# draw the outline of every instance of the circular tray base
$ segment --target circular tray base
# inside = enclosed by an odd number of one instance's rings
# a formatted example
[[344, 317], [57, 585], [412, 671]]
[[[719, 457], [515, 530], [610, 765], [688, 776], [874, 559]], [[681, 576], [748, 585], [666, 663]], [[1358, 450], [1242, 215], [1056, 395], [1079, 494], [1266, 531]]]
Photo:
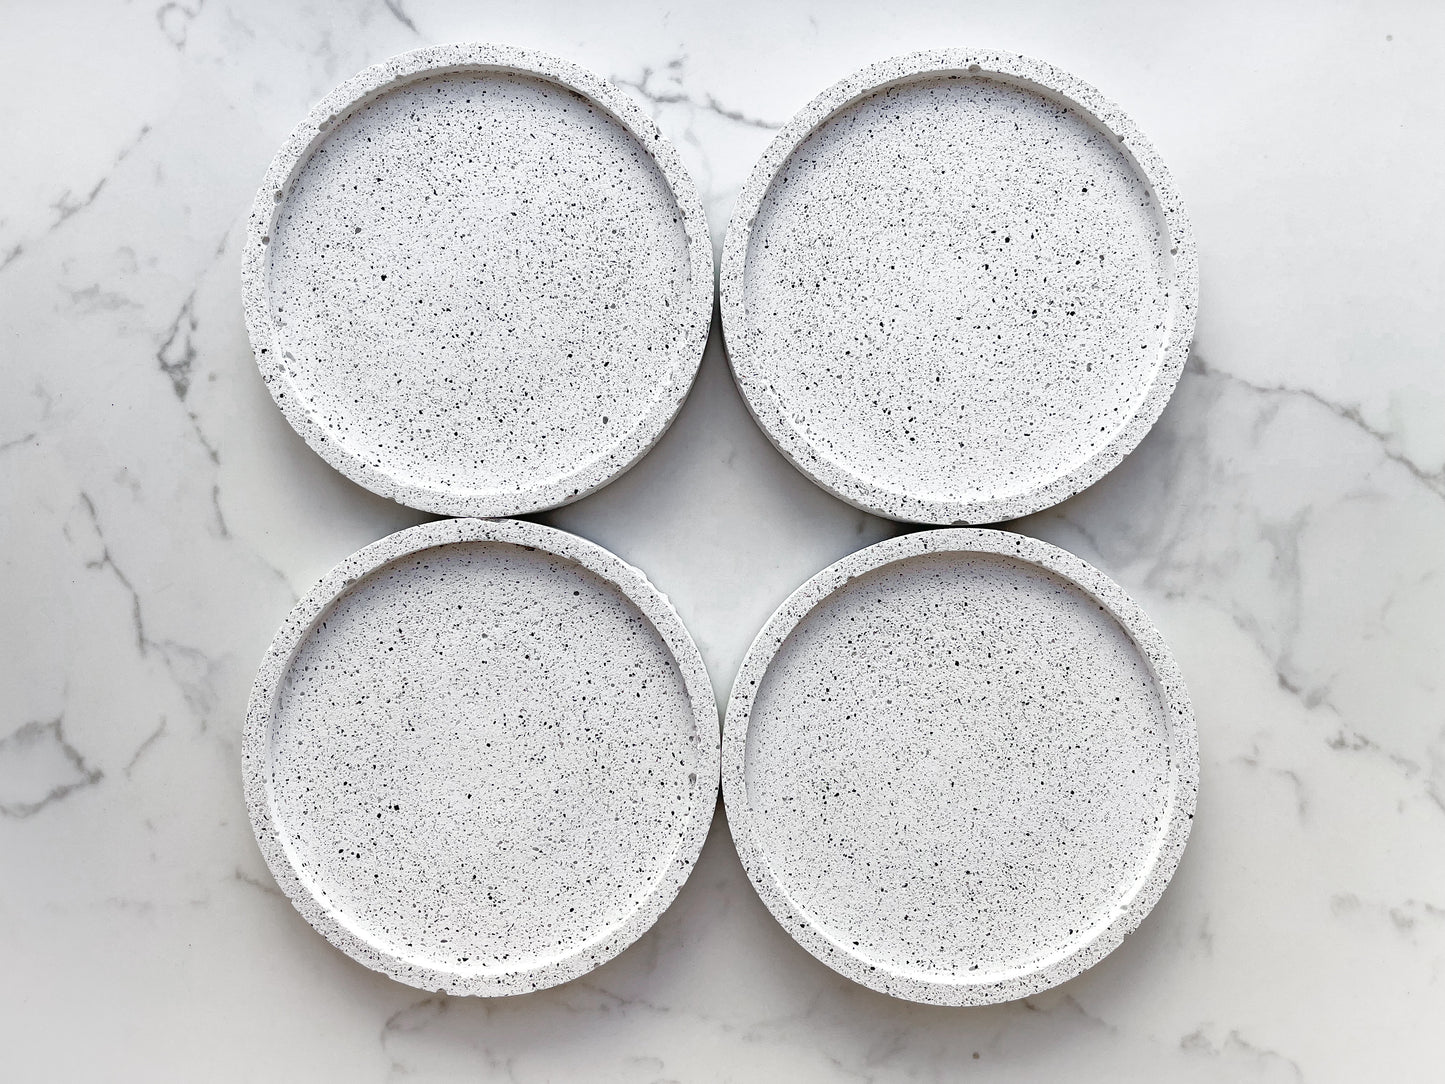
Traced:
[[449, 515], [507, 516], [562, 504], [589, 493], [627, 469], [660, 438], [686, 395], [701, 359], [713, 303], [712, 249], [700, 201], [674, 149], [633, 101], [612, 85], [557, 58], [499, 46], [447, 45], [404, 54], [362, 72], [323, 100], [278, 154], [255, 201], [243, 267], [247, 321], [260, 370], [289, 421], [314, 449], [354, 481], [407, 505]]
[[992, 523], [1047, 508], [1097, 481], [1135, 447], [1167, 402], [1188, 354], [1197, 293], [1194, 247], [1185, 213], [1162, 163], [1128, 119], [1091, 88], [1047, 64], [1007, 54], [956, 51], [915, 54], [875, 65], [832, 87], [791, 120], [757, 164], [729, 224], [720, 279], [723, 328], [735, 378], [760, 427], [796, 467], [834, 495], [881, 516], [932, 523]]
[[1036, 540], [994, 531], [953, 529], [901, 536], [856, 553], [812, 578], [791, 597], [758, 635], [737, 678], [728, 708], [723, 749], [723, 786], [728, 818], [744, 866], [767, 906], [803, 947], [846, 976], [891, 995], [943, 1005], [980, 1004], [1022, 997], [1069, 979], [1107, 954], [1152, 909], [1177, 865], [1189, 832], [1198, 780], [1197, 742], [1184, 684], [1161, 638], [1121, 589], [1079, 559]]
[[468, 994], [518, 994], [575, 978], [617, 954], [650, 926], [674, 897], [696, 860], [716, 806], [718, 762], [717, 707], [697, 650], [665, 598], [634, 568], [592, 543], [548, 527], [516, 521], [451, 520], [411, 528], [366, 547], [336, 569], [299, 603], [275, 638], [254, 685], [243, 744], [245, 791], [257, 840], [279, 884], [308, 922], [351, 957], [416, 987]]

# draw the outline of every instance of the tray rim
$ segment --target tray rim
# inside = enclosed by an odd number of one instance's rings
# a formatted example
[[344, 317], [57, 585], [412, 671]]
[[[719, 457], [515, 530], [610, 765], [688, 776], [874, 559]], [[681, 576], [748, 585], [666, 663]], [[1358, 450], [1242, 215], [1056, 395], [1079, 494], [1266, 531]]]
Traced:
[[[443, 515], [489, 517], [525, 514], [565, 505], [596, 491], [630, 469], [662, 438], [684, 403], [701, 363], [712, 316], [715, 267], [711, 237], [699, 194], [675, 146], [633, 98], [613, 83], [572, 62], [544, 52], [495, 43], [452, 43], [425, 47], [392, 56], [362, 70], [327, 93], [293, 129], [272, 160], [252, 201], [241, 259], [243, 310], [252, 352], [270, 394], [296, 432], [326, 462], [354, 482], [399, 504]], [[353, 111], [416, 81], [456, 74], [490, 73], [535, 78], [587, 99], [622, 126], [655, 163], [676, 202], [686, 240], [690, 285], [676, 314], [669, 368], [658, 376], [660, 392], [651, 409], [611, 454], [590, 460], [566, 475], [528, 487], [475, 489], [419, 485], [372, 464], [340, 441], [297, 389], [284, 362], [270, 314], [268, 249], [275, 222], [297, 176], [334, 126]]]
[[[1192, 346], [1199, 294], [1197, 247], [1188, 213], [1167, 167], [1133, 120], [1091, 85], [1043, 60], [1003, 51], [963, 47], [913, 52], [895, 56], [855, 71], [817, 95], [783, 126], [754, 166], [737, 199], [726, 231], [719, 274], [720, 325], [725, 352], [740, 395], [759, 428], [796, 469], [829, 493], [859, 509], [891, 519], [928, 524], [961, 526], [1003, 522], [1051, 507], [1098, 482], [1132, 452], [1157, 421], [1180, 378]], [[831, 118], [877, 92], [900, 85], [947, 76], [991, 78], [1066, 104], [1090, 119], [1113, 140], [1152, 191], [1168, 231], [1173, 263], [1171, 325], [1158, 370], [1137, 411], [1112, 439], [1077, 466], [1023, 492], [966, 500], [942, 500], [885, 488], [820, 454], [812, 442], [797, 432], [778, 400], [749, 340], [744, 288], [746, 257], [757, 214], [778, 173], [800, 144]]]
[[[722, 792], [730, 833], [747, 876], [772, 916], [807, 951], [840, 974], [871, 989], [906, 1000], [949, 1006], [985, 1005], [1027, 997], [1076, 977], [1114, 950], [1152, 911], [1175, 873], [1189, 838], [1196, 807], [1200, 768], [1198, 738], [1192, 707], [1183, 677], [1161, 634], [1123, 588], [1090, 564], [1057, 546], [1011, 532], [978, 528], [944, 528], [899, 535], [857, 551], [822, 570], [796, 589], [769, 618], [750, 646], [732, 687], [726, 710], [721, 755]], [[1040, 567], [1075, 585], [1100, 604], [1121, 627], [1153, 671], [1171, 741], [1172, 813], [1159, 836], [1151, 865], [1123, 906], [1116, 907], [1109, 923], [1092, 938], [1046, 966], [1015, 971], [978, 983], [939, 981], [893, 972], [868, 963], [825, 934], [793, 903], [775, 877], [762, 847], [754, 840], [746, 787], [747, 731], [754, 698], [768, 666], [796, 627], [818, 606], [856, 578], [874, 570], [927, 554], [993, 554]]]
[[[408, 985], [440, 993], [498, 996], [533, 992], [577, 978], [619, 954], [650, 929], [675, 898], [695, 866], [713, 819], [719, 787], [720, 755], [717, 704], [701, 653], [670, 602], [641, 571], [599, 545], [556, 528], [519, 520], [445, 519], [398, 531], [360, 549], [325, 574], [290, 611], [275, 634], [260, 665], [250, 693], [242, 737], [241, 770], [245, 802], [256, 842], [277, 884], [301, 916], [330, 943], [356, 961]], [[297, 871], [274, 814], [268, 767], [269, 740], [276, 696], [298, 648], [344, 593], [381, 567], [409, 555], [454, 544], [490, 541], [548, 553], [581, 566], [611, 584], [648, 619], [673, 658], [690, 703], [697, 750], [696, 777], [689, 821], [671, 865], [624, 921], [574, 952], [537, 967], [502, 973], [440, 969], [413, 963], [368, 940], [318, 898]]]

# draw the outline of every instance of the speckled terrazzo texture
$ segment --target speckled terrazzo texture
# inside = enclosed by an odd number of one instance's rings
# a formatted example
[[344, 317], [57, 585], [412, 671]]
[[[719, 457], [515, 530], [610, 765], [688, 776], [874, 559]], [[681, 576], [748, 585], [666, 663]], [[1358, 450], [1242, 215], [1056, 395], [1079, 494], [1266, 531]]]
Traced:
[[253, 688], [244, 740], [243, 773], [253, 827], [272, 873], [303, 916], [333, 943], [363, 963], [420, 988], [457, 993], [511, 995], [575, 978], [618, 953], [647, 929], [673, 898], [696, 860], [714, 810], [719, 779], [716, 703], [699, 654], [669, 603], [638, 571], [596, 545], [555, 529], [518, 521], [448, 520], [402, 531], [356, 553], [301, 600], [275, 638]]
[[496, 45], [448, 45], [408, 53], [368, 69], [329, 95], [291, 137], [272, 165], [253, 206], [243, 272], [248, 328], [266, 384], [292, 424], [332, 465], [371, 490], [412, 506], [450, 515], [507, 515], [559, 505], [587, 494], [623, 472], [657, 441], [681, 405], [701, 359], [712, 308], [712, 250], [700, 201], [674, 149], [636, 105], [614, 86], [558, 58]]
[[1162, 163], [1128, 118], [1087, 85], [1040, 61], [1002, 53], [955, 50], [912, 54], [869, 67], [830, 88], [789, 122], [758, 163], [738, 200], [725, 242], [721, 280], [722, 324], [735, 377], [759, 425], [799, 470], [845, 501], [887, 517], [940, 524], [996, 522], [1046, 508], [1097, 481], [1135, 447], [1167, 402], [1188, 354], [1197, 299], [1196, 255], [1187, 216]]
[[1188, 837], [1198, 783], [1198, 747], [1187, 692], [1162, 638], [1123, 591], [1091, 566], [1049, 544], [996, 530], [949, 529], [901, 536], [857, 552], [808, 580], [772, 617], [751, 648], [732, 690], [723, 741], [723, 789], [731, 831], [748, 874], [774, 916], [815, 956], [857, 982], [899, 997], [942, 1004], [981, 1004], [1020, 998], [1071, 978], [1109, 953], [1151, 910], [1174, 871]]

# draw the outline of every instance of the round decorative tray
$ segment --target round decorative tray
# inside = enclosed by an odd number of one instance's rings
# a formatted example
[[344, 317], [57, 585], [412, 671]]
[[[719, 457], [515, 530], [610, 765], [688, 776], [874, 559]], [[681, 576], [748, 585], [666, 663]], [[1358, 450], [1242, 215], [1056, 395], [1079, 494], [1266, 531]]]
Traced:
[[564, 504], [600, 487], [627, 469], [657, 441], [679, 409], [700, 363], [713, 305], [712, 249], [701, 204], [675, 150], [635, 103], [616, 87], [561, 59], [497, 45], [443, 45], [404, 54], [367, 69], [332, 92], [293, 133], [269, 169], [252, 211], [243, 267], [245, 310], [254, 351], [268, 387], [292, 425], [320, 455], [355, 482], [404, 504], [447, 515], [506, 516]]
[[728, 227], [721, 276], [721, 311], [727, 349], [740, 391], [764, 432], [797, 468], [834, 495], [881, 516], [939, 524], [999, 522], [1051, 506], [1097, 481], [1135, 447], [1163, 410], [1188, 356], [1197, 298], [1196, 253], [1187, 217], [1166, 168], [1130, 120], [1091, 87], [1045, 63], [1004, 53], [952, 50], [912, 54], [869, 67], [826, 90], [786, 125], [754, 168]]
[[1153, 908], [1178, 864], [1193, 818], [1199, 768], [1197, 738], [1183, 681], [1161, 637], [1120, 588], [1086, 563], [1048, 544], [995, 530], [948, 529], [901, 536], [857, 552], [808, 580], [771, 618], [752, 645], [732, 690], [725, 726], [721, 771], [728, 819], [743, 864], [766, 905], [802, 946], [845, 976], [893, 996], [948, 1005], [983, 1004], [1027, 996], [1075, 976], [1110, 952]]
[[275, 637], [253, 687], [242, 748], [245, 791], [256, 838], [276, 880], [303, 916], [334, 945], [366, 965], [423, 989], [470, 994], [518, 994], [573, 979], [614, 956], [645, 932], [672, 900], [696, 861], [714, 812], [718, 782], [717, 706], [699, 653], [667, 600], [634, 568], [592, 543], [551, 528], [519, 521], [445, 520], [399, 532], [363, 549], [332, 571], [299, 603]]

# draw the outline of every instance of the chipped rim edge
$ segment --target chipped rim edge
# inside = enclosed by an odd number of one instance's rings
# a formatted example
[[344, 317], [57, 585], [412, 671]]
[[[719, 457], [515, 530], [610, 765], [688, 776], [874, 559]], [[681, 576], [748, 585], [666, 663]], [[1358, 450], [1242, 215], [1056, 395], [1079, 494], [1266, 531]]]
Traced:
[[[669, 600], [637, 569], [603, 547], [572, 534], [543, 525], [514, 520], [451, 519], [404, 529], [363, 548], [332, 569], [297, 603], [278, 630], [260, 666], [250, 695], [242, 743], [242, 782], [254, 835], [273, 877], [302, 917], [327, 940], [353, 959], [408, 985], [441, 993], [496, 996], [527, 993], [575, 979], [619, 954], [652, 926], [672, 902], [695, 866], [715, 812], [719, 781], [719, 723], [716, 700], [701, 655]], [[347, 589], [386, 564], [427, 549], [469, 542], [495, 542], [537, 550], [573, 562], [607, 581], [641, 612], [662, 639], [678, 669], [692, 709], [696, 774], [690, 817], [670, 866], [621, 923], [613, 926], [600, 938], [541, 966], [514, 972], [462, 972], [415, 964], [374, 943], [318, 898], [298, 872], [274, 815], [268, 768], [273, 709], [279, 687], [307, 636]]]
[[[1197, 252], [1189, 217], [1167, 167], [1131, 119], [1090, 84], [1046, 62], [1001, 51], [960, 48], [917, 52], [894, 57], [861, 69], [833, 85], [800, 110], [778, 133], [754, 167], [738, 197], [726, 231], [720, 273], [719, 295], [724, 348], [741, 395], [759, 427], [792, 465], [820, 487], [857, 508], [883, 517], [928, 524], [959, 525], [1002, 522], [1051, 507], [1100, 480], [1130, 453], [1158, 420], [1182, 373], [1192, 342], [1199, 294]], [[1051, 98], [1077, 110], [1113, 140], [1155, 195], [1168, 235], [1174, 266], [1171, 288], [1171, 326], [1158, 369], [1135, 413], [1107, 444], [1073, 468], [1024, 492], [971, 500], [940, 500], [882, 487], [822, 454], [807, 438], [798, 433], [779, 404], [749, 340], [744, 293], [746, 258], [756, 217], [778, 172], [806, 138], [837, 114], [880, 90], [947, 74], [993, 78]]]
[[[242, 288], [245, 319], [255, 359], [269, 392], [293, 428], [333, 467], [364, 488], [407, 506], [444, 515], [489, 517], [523, 514], [564, 505], [596, 491], [630, 469], [661, 439], [682, 406], [700, 365], [711, 323], [715, 271], [713, 249], [705, 214], [695, 186], [674, 146], [632, 98], [612, 83], [569, 61], [541, 52], [488, 43], [452, 43], [402, 53], [368, 67], [327, 94], [289, 136], [270, 165], [253, 201], [242, 259]], [[672, 356], [651, 410], [609, 453], [592, 459], [571, 473], [528, 488], [451, 490], [399, 478], [372, 464], [335, 438], [296, 387], [282, 360], [271, 316], [267, 251], [276, 218], [295, 180], [338, 120], [392, 91], [422, 79], [470, 72], [512, 74], [540, 79], [585, 97], [621, 125], [656, 164], [678, 207], [687, 241], [690, 287], [677, 316], [670, 351]]]
[[[1065, 550], [1026, 536], [991, 529], [951, 528], [904, 534], [853, 553], [813, 576], [793, 593], [771, 617], [751, 645], [733, 685], [726, 711], [722, 753], [722, 788], [729, 827], [744, 868], [769, 911], [799, 944], [838, 973], [874, 990], [911, 1001], [952, 1006], [985, 1005], [1026, 997], [1073, 978], [1101, 960], [1135, 930], [1157, 903], [1176, 870], [1190, 834], [1199, 784], [1199, 748], [1192, 708], [1182, 676], [1161, 634], [1123, 589], [1097, 569]], [[1040, 567], [1075, 585], [1106, 608], [1150, 666], [1166, 717], [1171, 746], [1171, 817], [1157, 838], [1153, 859], [1125, 902], [1117, 905], [1101, 930], [1046, 966], [1015, 971], [988, 982], [956, 983], [889, 971], [854, 954], [819, 928], [776, 879], [766, 852], [754, 840], [746, 786], [747, 736], [750, 714], [759, 684], [780, 647], [817, 606], [862, 574], [919, 556], [937, 553], [978, 553], [1002, 556]]]

